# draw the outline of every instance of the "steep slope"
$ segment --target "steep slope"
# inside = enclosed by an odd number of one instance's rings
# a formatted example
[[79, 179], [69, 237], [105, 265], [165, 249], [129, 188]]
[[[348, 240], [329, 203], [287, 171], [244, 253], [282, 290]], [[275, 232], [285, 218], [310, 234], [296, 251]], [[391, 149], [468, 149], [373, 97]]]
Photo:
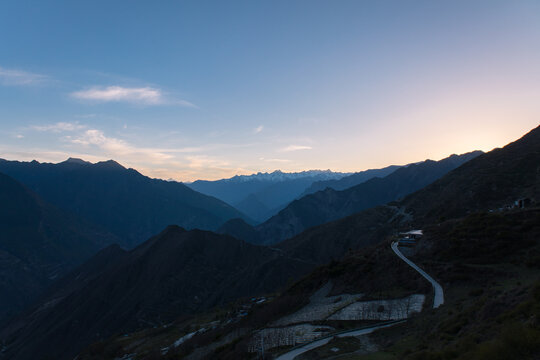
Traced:
[[31, 310], [23, 317], [11, 323], [0, 335], [7, 345], [6, 356], [13, 359], [32, 359], [37, 352], [58, 359], [72, 358], [83, 346], [95, 340], [121, 332], [131, 331], [149, 324], [164, 324], [180, 316], [203, 310], [242, 297], [272, 292], [285, 285], [291, 279], [305, 273], [314, 265], [284, 257], [279, 251], [252, 245], [233, 238], [199, 230], [186, 231], [176, 226], [172, 226], [128, 253], [116, 248], [104, 250], [89, 262], [73, 273], [44, 298], [41, 306]]
[[314, 182], [310, 187], [306, 189], [302, 195], [303, 196], [330, 188], [336, 190], [343, 190], [360, 184], [376, 177], [382, 178], [387, 176], [401, 167], [402, 166], [393, 165], [379, 169], [371, 169], [355, 173], [340, 179], [328, 180]]
[[315, 181], [334, 179], [338, 179], [349, 174], [327, 171], [314, 170], [295, 173], [285, 173], [278, 170], [271, 173], [262, 173], [246, 176], [236, 176], [232, 178], [215, 181], [206, 181], [200, 180], [187, 185], [195, 190], [208, 195], [214, 196], [234, 206], [244, 212], [251, 218], [258, 221], [264, 221], [297, 197]]
[[38, 296], [47, 286], [105, 246], [118, 241], [113, 235], [86, 223], [72, 215], [63, 212], [44, 202], [18, 182], [6, 175], [0, 173], [0, 319], [21, 310]]
[[132, 247], [160, 231], [167, 225], [175, 224], [188, 228], [216, 229], [228, 219], [245, 216], [235, 209], [219, 200], [196, 192], [180, 183], [151, 179], [132, 169], [127, 169], [112, 160], [93, 164], [76, 159], [71, 159], [63, 163], [55, 164], [32, 162], [0, 161], [0, 171], [12, 176], [40, 195], [47, 201], [61, 208], [69, 210], [103, 227], [121, 238], [123, 246]]
[[479, 156], [462, 165], [428, 186], [408, 196], [401, 201], [387, 205], [365, 210], [346, 218], [312, 228], [278, 245], [292, 256], [309, 261], [323, 262], [342, 256], [350, 249], [358, 249], [400, 229], [409, 229], [413, 227], [420, 227], [447, 219], [463, 217], [476, 211], [504, 212], [506, 207], [514, 204], [515, 199], [530, 198], [532, 204], [538, 204], [540, 197], [540, 126], [514, 142]]
[[518, 140], [507, 145], [503, 148], [491, 151], [474, 159], [437, 181], [418, 192], [404, 199], [403, 204], [411, 214], [424, 220], [435, 221], [453, 217], [462, 216], [470, 212], [481, 210], [489, 210], [498, 211], [501, 207], [512, 206], [517, 199], [525, 198], [540, 201], [540, 126]]
[[[482, 152], [473, 152], [461, 155], [454, 155], [439, 161], [430, 160], [400, 168], [384, 178], [374, 178], [354, 187], [341, 191], [337, 191], [329, 188], [294, 201], [276, 215], [265, 222], [255, 227], [257, 235], [256, 239], [244, 239], [248, 241], [254, 241], [264, 244], [274, 244], [294, 236], [311, 227], [341, 218], [375, 206], [384, 204], [401, 198], [431, 183], [462, 164], [479, 155]], [[226, 228], [231, 235], [238, 235], [239, 232], [233, 230], [229, 223], [222, 231]]]

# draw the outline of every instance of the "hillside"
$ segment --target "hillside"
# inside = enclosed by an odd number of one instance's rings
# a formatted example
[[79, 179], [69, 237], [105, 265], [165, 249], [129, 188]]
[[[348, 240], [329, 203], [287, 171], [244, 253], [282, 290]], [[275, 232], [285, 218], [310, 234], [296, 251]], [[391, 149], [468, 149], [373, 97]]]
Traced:
[[[342, 218], [372, 207], [397, 200], [433, 182], [464, 163], [477, 156], [482, 152], [472, 152], [461, 155], [454, 155], [439, 161], [430, 160], [400, 168], [384, 178], [373, 178], [361, 184], [342, 191], [337, 191], [329, 188], [294, 201], [276, 215], [263, 223], [255, 227], [257, 238], [246, 238], [245, 240], [265, 244], [274, 244], [294, 236], [311, 227]], [[229, 234], [238, 236], [239, 232], [234, 230], [230, 224], [226, 224], [218, 231], [222, 232], [229, 231]]]
[[187, 228], [216, 229], [224, 222], [232, 218], [245, 218], [243, 214], [220, 200], [198, 193], [180, 183], [148, 178], [132, 169], [127, 169], [112, 160], [93, 164], [76, 159], [72, 159], [56, 164], [33, 162], [21, 162], [0, 160], [0, 170], [21, 182], [37, 193], [47, 201], [60, 208], [68, 210], [106, 229], [119, 237], [122, 241], [122, 245], [129, 248], [138, 244], [160, 231], [168, 225], [175, 224]]
[[2, 331], [0, 336], [7, 345], [6, 357], [21, 359], [33, 359], [37, 351], [56, 359], [72, 358], [84, 345], [101, 338], [138, 329], [144, 326], [166, 324], [180, 316], [190, 314], [243, 297], [250, 297], [278, 290], [290, 281], [312, 269], [314, 265], [284, 257], [279, 251], [248, 244], [230, 237], [198, 230], [187, 231], [172, 225], [155, 237], [128, 252], [114, 247], [101, 252], [50, 291], [37, 307], [29, 311]]
[[17, 181], [4, 174], [0, 175], [0, 319], [19, 311], [36, 299], [53, 281], [59, 278], [94, 254], [101, 248], [119, 240], [115, 236], [85, 222], [72, 215], [59, 210], [43, 201]]
[[500, 149], [496, 149], [475, 158], [452, 171], [433, 183], [399, 201], [382, 206], [365, 210], [354, 215], [312, 228], [278, 245], [293, 256], [297, 256], [308, 261], [328, 261], [331, 257], [338, 258], [347, 252], [349, 248], [356, 249], [366, 243], [373, 243], [378, 238], [397, 230], [423, 226], [454, 218], [460, 218], [476, 211], [499, 212], [512, 205], [516, 199], [530, 197], [533, 204], [540, 198], [538, 191], [540, 184], [539, 168], [540, 160], [540, 126], [514, 142]]
[[468, 213], [480, 210], [488, 210], [499, 211], [502, 207], [512, 206], [516, 200], [526, 198], [539, 201], [540, 197], [540, 126], [503, 148], [491, 151], [474, 159], [437, 181], [418, 192], [404, 199], [402, 203], [412, 215], [430, 221], [466, 215]]

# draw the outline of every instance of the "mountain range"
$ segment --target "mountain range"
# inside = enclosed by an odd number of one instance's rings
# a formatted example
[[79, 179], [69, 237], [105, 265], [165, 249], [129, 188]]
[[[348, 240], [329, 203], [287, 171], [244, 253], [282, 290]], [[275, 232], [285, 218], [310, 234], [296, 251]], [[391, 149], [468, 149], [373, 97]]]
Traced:
[[215, 198], [201, 194], [180, 183], [149, 178], [132, 169], [127, 169], [112, 160], [92, 164], [76, 158], [57, 164], [33, 162], [24, 162], [0, 160], [0, 172], [11, 176], [39, 195], [46, 201], [60, 208], [71, 212], [107, 230], [118, 237], [121, 245], [127, 248], [134, 247], [172, 224], [181, 226], [188, 229], [196, 228], [214, 230], [227, 220], [239, 217], [249, 222], [250, 220], [234, 208]]
[[213, 196], [228, 203], [258, 222], [264, 221], [276, 213], [301, 194], [315, 181], [336, 180], [348, 175], [348, 173], [333, 172], [329, 170], [314, 170], [292, 173], [288, 173], [277, 170], [271, 173], [259, 173], [251, 175], [241, 175], [226, 179], [211, 181], [199, 180], [186, 185], [193, 189], [207, 195]]
[[[418, 252], [424, 252], [423, 265], [446, 281], [443, 285], [459, 283], [464, 275], [476, 272], [484, 277], [477, 282], [469, 280], [473, 287], [488, 279], [490, 284], [496, 282], [501, 269], [486, 269], [483, 264], [498, 266], [506, 254], [521, 254], [511, 260], [534, 262], [537, 240], [536, 216], [534, 212], [516, 213], [516, 221], [506, 214], [517, 199], [526, 199], [534, 205], [540, 194], [540, 126], [513, 143], [485, 154], [474, 152], [437, 161], [428, 161], [400, 168], [383, 178], [374, 178], [344, 191], [326, 189], [293, 202], [289, 218], [300, 224], [298, 230], [277, 233], [283, 241], [271, 247], [254, 245], [233, 237], [199, 230], [186, 230], [172, 225], [129, 252], [112, 245], [50, 287], [45, 296], [22, 315], [14, 319], [0, 331], [0, 340], [5, 347], [0, 358], [31, 359], [38, 353], [56, 359], [72, 357], [92, 341], [103, 340], [110, 336], [157, 326], [157, 333], [179, 330], [171, 322], [175, 317], [199, 313], [238, 299], [277, 291], [289, 286], [275, 299], [236, 324], [218, 321], [209, 333], [192, 337], [199, 348], [209, 345], [207, 358], [235, 359], [247, 356], [246, 347], [252, 332], [305, 305], [318, 287], [330, 280], [342, 291], [364, 291], [374, 296], [379, 292], [406, 294], [411, 291], [426, 291], [425, 283], [419, 280], [406, 281], [415, 273], [399, 271], [401, 262], [390, 253], [389, 242], [396, 233], [413, 227], [426, 229], [428, 242]], [[442, 335], [433, 341], [442, 341], [449, 336], [460, 336], [459, 331], [464, 325], [457, 295], [451, 292], [451, 300], [456, 301], [444, 321], [455, 321], [451, 325], [432, 321], [438, 328], [432, 330]], [[240, 229], [247, 236], [260, 236], [261, 231], [238, 218], [225, 224]], [[109, 358], [121, 357], [136, 345], [126, 333], [127, 348], [114, 339], [117, 353]], [[494, 285], [494, 296], [513, 308], [517, 303], [507, 301]], [[175, 354], [163, 354], [158, 347], [152, 356], [159, 358]], [[91, 351], [94, 358], [101, 358], [98, 346]], [[456, 332], [440, 332], [445, 328], [455, 328], [460, 324]], [[311, 218], [318, 218], [319, 224], [305, 223]], [[178, 351], [193, 351], [194, 347], [181, 347]], [[258, 243], [274, 243], [259, 237]], [[401, 282], [392, 281], [393, 272]], [[478, 305], [487, 312], [495, 310]]]
[[476, 151], [460, 155], [453, 155], [439, 161], [428, 160], [399, 168], [383, 178], [374, 177], [365, 182], [342, 191], [338, 191], [327, 187], [325, 190], [310, 194], [292, 202], [275, 216], [249, 230], [249, 225], [237, 220], [226, 222], [218, 231], [229, 234], [253, 243], [266, 244], [275, 244], [298, 234], [311, 227], [351, 215], [365, 209], [400, 199], [440, 178], [450, 171], [481, 154], [482, 152]]
[[[538, 201], [540, 193], [540, 126], [513, 143], [474, 158], [458, 167], [426, 187], [415, 192], [398, 201], [368, 209], [342, 219], [314, 227], [278, 245], [276, 249], [288, 257], [308, 263], [326, 264], [295, 283], [266, 305], [254, 308], [246, 318], [237, 323], [219, 322], [200, 336], [194, 333], [181, 347], [174, 347], [165, 355], [154, 352], [146, 353], [158, 358], [174, 357], [234, 359], [251, 357], [249, 344], [258, 338], [264, 328], [275, 329], [277, 320], [300, 310], [323, 285], [331, 283], [328, 301], [341, 302], [339, 294], [367, 293], [368, 299], [383, 299], [420, 292], [429, 298], [429, 284], [391, 253], [390, 244], [398, 232], [415, 227], [425, 229], [425, 236], [411, 254], [411, 258], [439, 280], [445, 289], [446, 303], [441, 309], [425, 310], [402, 325], [371, 338], [384, 353], [381, 358], [401, 359], [460, 358], [507, 358], [519, 353], [521, 357], [535, 359], [540, 341], [540, 327], [537, 321], [540, 284], [538, 280], [538, 261], [540, 254]], [[139, 356], [144, 356], [146, 349], [138, 344], [151, 344], [156, 350], [170, 345], [171, 333], [176, 335], [180, 328], [141, 332], [132, 339], [113, 338], [83, 352], [82, 359], [90, 359], [106, 352], [112, 359], [130, 351], [142, 351]], [[312, 353], [314, 359], [325, 358], [343, 346], [352, 347], [350, 340], [345, 346], [338, 338], [327, 349], [326, 357]], [[529, 199], [531, 207], [522, 209], [513, 205], [516, 199]], [[198, 320], [190, 320], [188, 329], [199, 329]], [[319, 329], [337, 322], [315, 322]], [[187, 323], [179, 321], [183, 329]]]

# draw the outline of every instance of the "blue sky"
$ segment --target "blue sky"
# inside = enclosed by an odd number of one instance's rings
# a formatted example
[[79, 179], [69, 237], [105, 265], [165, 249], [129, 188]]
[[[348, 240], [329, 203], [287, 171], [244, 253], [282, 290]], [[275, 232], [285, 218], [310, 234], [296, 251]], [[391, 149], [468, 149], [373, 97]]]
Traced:
[[350, 171], [445, 157], [450, 154], [502, 146], [540, 123], [540, 1], [155, 1], [5, 1], [0, 2], [0, 158], [59, 162], [72, 155], [92, 161], [114, 159], [149, 176], [181, 180], [214, 179], [261, 171], [323, 169]]

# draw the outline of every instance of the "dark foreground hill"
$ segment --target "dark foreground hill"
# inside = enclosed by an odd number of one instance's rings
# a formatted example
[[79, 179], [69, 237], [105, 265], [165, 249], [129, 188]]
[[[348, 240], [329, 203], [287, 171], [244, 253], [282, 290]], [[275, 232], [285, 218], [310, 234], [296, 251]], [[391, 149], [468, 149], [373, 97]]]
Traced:
[[430, 160], [400, 168], [384, 178], [374, 178], [354, 187], [342, 191], [338, 191], [328, 188], [294, 201], [276, 215], [265, 222], [255, 227], [255, 232], [246, 232], [246, 224], [236, 223], [241, 229], [229, 223], [222, 226], [219, 231], [241, 238], [247, 234], [251, 236], [242, 239], [255, 243], [274, 244], [294, 236], [311, 227], [342, 218], [372, 207], [400, 199], [413, 192], [420, 189], [438, 179], [457, 167], [481, 154], [482, 153], [477, 151], [461, 155], [454, 155], [439, 161]]
[[273, 292], [310, 270], [314, 265], [284, 257], [281, 252], [249, 244], [231, 237], [198, 230], [187, 231], [172, 225], [160, 234], [128, 252], [115, 247], [105, 249], [54, 287], [40, 305], [9, 325], [0, 334], [7, 347], [4, 355], [11, 359], [34, 359], [36, 354], [42, 354], [43, 358], [66, 359], [72, 358], [84, 346], [98, 339], [148, 326], [166, 324], [180, 316], [190, 314], [243, 297]]
[[[328, 344], [300, 355], [299, 359], [316, 360], [333, 358], [411, 360], [452, 359], [538, 359], [540, 348], [540, 215], [539, 209], [526, 209], [502, 213], [479, 213], [424, 228], [425, 236], [417, 246], [416, 253], [408, 256], [442, 284], [445, 294], [445, 304], [437, 309], [430, 309], [432, 298], [429, 284], [402, 261], [390, 250], [390, 238], [375, 246], [348, 253], [344, 258], [319, 268], [289, 288], [280, 296], [267, 304], [254, 308], [243, 321], [232, 325], [225, 322], [202, 334], [194, 336], [177, 347], [171, 347], [166, 356], [139, 343], [153, 344], [156, 350], [171, 345], [171, 337], [164, 336], [167, 332], [174, 333], [174, 327], [167, 330], [142, 332], [131, 338], [115, 338], [90, 347], [80, 357], [85, 360], [96, 359], [102, 354], [108, 354], [108, 358], [121, 357], [130, 350], [142, 357], [149, 354], [156, 359], [186, 358], [231, 360], [255, 358], [257, 354], [250, 345], [261, 336], [260, 329], [275, 329], [275, 322], [305, 307], [313, 294], [326, 284], [332, 284], [330, 295], [338, 302], [341, 294], [364, 294], [372, 300], [399, 298], [412, 294], [427, 294], [425, 308], [406, 322], [359, 339], [353, 337], [333, 338]], [[374, 324], [367, 321], [303, 320], [318, 327], [331, 326], [334, 332]], [[267, 337], [265, 355], [271, 357], [283, 353], [286, 349], [270, 345], [272, 338]], [[197, 322], [191, 321], [177, 329], [198, 329]]]
[[0, 174], [0, 319], [21, 310], [35, 299], [47, 286], [90, 257], [103, 247], [118, 241], [115, 236], [85, 222], [72, 215], [59, 210], [43, 201], [36, 195], [15, 180], [4, 174]]
[[12, 176], [40, 195], [47, 201], [62, 209], [66, 209], [110, 231], [123, 240], [122, 245], [126, 247], [133, 247], [157, 233], [171, 223], [187, 228], [216, 229], [224, 222], [232, 218], [243, 217], [243, 214], [220, 200], [199, 193], [180, 183], [153, 179], [144, 176], [132, 169], [127, 169], [113, 161], [109, 161], [92, 164], [74, 158], [58, 164], [10, 161], [0, 160], [0, 171]]

